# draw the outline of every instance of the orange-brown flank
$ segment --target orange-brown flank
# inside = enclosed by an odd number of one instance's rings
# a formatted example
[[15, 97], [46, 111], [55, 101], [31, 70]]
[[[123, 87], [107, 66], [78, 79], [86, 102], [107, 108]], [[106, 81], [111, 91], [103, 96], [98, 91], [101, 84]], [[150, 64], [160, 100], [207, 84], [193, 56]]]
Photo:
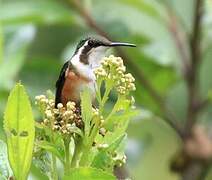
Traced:
[[79, 86], [81, 86], [83, 84], [87, 84], [91, 81], [90, 80], [77, 74], [76, 73], [71, 71], [68, 68], [65, 75], [66, 77], [65, 82], [62, 91], [61, 96], [62, 104], [65, 105], [69, 101], [75, 101], [73, 102], [78, 103], [80, 101], [80, 97]]

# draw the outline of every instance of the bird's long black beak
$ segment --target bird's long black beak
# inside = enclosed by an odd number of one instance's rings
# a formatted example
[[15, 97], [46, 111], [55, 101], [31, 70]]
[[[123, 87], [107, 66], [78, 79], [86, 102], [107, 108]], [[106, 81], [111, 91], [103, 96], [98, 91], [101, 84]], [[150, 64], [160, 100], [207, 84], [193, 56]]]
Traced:
[[112, 47], [119, 46], [125, 46], [132, 47], [136, 47], [136, 45], [134, 44], [128, 43], [116, 42], [112, 42], [108, 45]]

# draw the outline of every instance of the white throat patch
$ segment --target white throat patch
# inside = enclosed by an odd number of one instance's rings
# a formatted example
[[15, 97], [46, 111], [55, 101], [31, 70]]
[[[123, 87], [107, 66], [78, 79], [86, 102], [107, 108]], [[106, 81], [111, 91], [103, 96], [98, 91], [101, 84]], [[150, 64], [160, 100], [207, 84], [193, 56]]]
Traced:
[[80, 61], [80, 55], [82, 52], [84, 48], [84, 46], [86, 46], [88, 42], [86, 42], [85, 45], [80, 48], [76, 54], [72, 57], [71, 61], [72, 65], [76, 68], [77, 72], [83, 76], [93, 81], [95, 81], [95, 76], [92, 69], [90, 68], [89, 64], [85, 64]]
[[103, 47], [103, 46], [91, 49], [88, 55], [88, 64], [85, 64], [80, 61], [80, 55], [85, 47], [86, 45], [87, 47], [88, 43], [87, 41], [81, 48], [79, 48], [78, 52], [72, 57], [71, 62], [76, 69], [81, 75], [90, 79], [91, 80], [95, 81], [95, 76], [93, 72], [94, 69], [100, 66], [101, 59], [104, 57], [105, 53], [108, 48], [109, 47]]
[[93, 48], [89, 53], [88, 61], [92, 69], [94, 69], [100, 66], [101, 59], [105, 56], [105, 53], [108, 48], [109, 47], [99, 46], [101, 47]]

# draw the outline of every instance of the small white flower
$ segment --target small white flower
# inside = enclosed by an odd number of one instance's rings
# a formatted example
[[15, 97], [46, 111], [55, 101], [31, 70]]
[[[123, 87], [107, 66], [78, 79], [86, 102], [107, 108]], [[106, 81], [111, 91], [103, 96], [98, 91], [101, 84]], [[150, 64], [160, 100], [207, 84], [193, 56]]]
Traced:
[[63, 108], [63, 104], [62, 103], [58, 103], [57, 106], [58, 110], [59, 109]]

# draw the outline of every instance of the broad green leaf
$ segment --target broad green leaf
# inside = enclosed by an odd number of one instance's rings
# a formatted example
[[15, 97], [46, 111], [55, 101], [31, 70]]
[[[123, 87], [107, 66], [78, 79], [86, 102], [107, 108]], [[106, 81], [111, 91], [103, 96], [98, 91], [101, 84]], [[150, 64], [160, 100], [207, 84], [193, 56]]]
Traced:
[[23, 86], [19, 82], [11, 92], [8, 100], [5, 112], [4, 121], [4, 127], [7, 138], [8, 153], [10, 164], [16, 179], [21, 180], [25, 180], [27, 178], [31, 164], [35, 133], [34, 122], [32, 111], [29, 99]]
[[36, 166], [32, 164], [30, 172], [33, 177], [36, 177], [36, 179], [44, 180], [48, 180], [50, 179], [46, 176], [48, 175], [43, 174]]
[[85, 89], [81, 94], [81, 107], [82, 115], [82, 119], [84, 123], [84, 129], [85, 133], [84, 131], [86, 137], [90, 136], [89, 135], [90, 128], [90, 124], [92, 117], [92, 104], [91, 95], [89, 89]]
[[8, 157], [7, 152], [7, 148], [6, 143], [1, 140], [0, 141], [0, 148], [1, 146], [0, 151], [0, 180], [1, 178], [8, 179], [12, 174], [12, 172], [9, 165]]
[[32, 58], [32, 57], [26, 60], [23, 67], [19, 72], [19, 76], [22, 82], [24, 82], [25, 86], [28, 90], [30, 97], [34, 97], [42, 92], [44, 92], [48, 89], [52, 89], [52, 91], [55, 87], [55, 81], [58, 77], [58, 73], [61, 65], [58, 60], [50, 58], [44, 57], [42, 56], [41, 58], [35, 57], [37, 58]]
[[77, 127], [72, 125], [72, 126], [69, 127], [69, 130], [74, 133], [79, 135], [79, 136], [83, 137], [83, 133], [81, 129]]
[[106, 150], [102, 150], [98, 152], [98, 153], [93, 160], [92, 164], [91, 165], [92, 167], [104, 170], [104, 171], [111, 172], [112, 174], [113, 166], [114, 166], [112, 157], [111, 156]]
[[188, 94], [186, 88], [186, 86], [184, 82], [179, 82], [171, 89], [167, 96], [166, 105], [166, 106], [170, 112], [174, 112], [178, 120], [180, 120], [181, 123], [184, 123], [184, 121], [186, 118], [186, 112], [188, 104], [187, 100], [188, 98]]
[[41, 141], [38, 143], [36, 144], [41, 148], [45, 149], [47, 151], [52, 153], [59, 158], [62, 163], [64, 163], [65, 155], [65, 153], [63, 147], [57, 147], [57, 146], [56, 142], [55, 144], [45, 141]]
[[115, 139], [110, 145], [107, 149], [108, 151], [112, 153], [112, 152], [116, 151], [123, 142], [126, 141], [127, 136], [126, 133], [121, 136]]
[[64, 7], [64, 4], [54, 0], [44, 0], [46, 1], [39, 0], [33, 1], [23, 0], [19, 0], [21, 1], [10, 2], [12, 1], [8, 2], [7, 1], [1, 4], [0, 9], [0, 21], [1, 21], [3, 25], [15, 24], [20, 23], [49, 23], [47, 24], [54, 23], [69, 23], [74, 20], [73, 19], [73, 15], [72, 17], [69, 10], [65, 5]]
[[2, 63], [0, 67], [0, 88], [6, 89], [7, 90], [11, 88], [12, 88], [14, 79], [17, 75], [24, 63], [27, 50], [35, 34], [35, 30], [34, 27], [29, 25], [30, 26], [24, 26], [18, 29], [12, 36], [5, 45], [4, 50], [4, 58]]
[[93, 168], [89, 168], [89, 167], [87, 168], [76, 168], [70, 171], [70, 173], [66, 176], [65, 176], [64, 180], [71, 180], [69, 179], [78, 180], [115, 180], [116, 178], [111, 174], [105, 172], [100, 169]]
[[[146, 180], [150, 179], [155, 180], [153, 179], [166, 180], [179, 180], [180, 178], [178, 175], [170, 171], [169, 164], [170, 166], [170, 160], [173, 156], [173, 155], [177, 150], [181, 146], [179, 137], [176, 134], [163, 120], [157, 118], [157, 117], [153, 115], [150, 117], [144, 118], [136, 120], [137, 121], [132, 121], [128, 129], [128, 136], [130, 139], [128, 140], [127, 157], [128, 166], [131, 167], [130, 171], [132, 175], [131, 178], [134, 179], [142, 179]], [[150, 170], [153, 168], [154, 169], [154, 173]]]
[[179, 63], [178, 59], [180, 58], [177, 53], [175, 45], [171, 36], [167, 33], [166, 37], [162, 37], [162, 38], [152, 42], [146, 45], [140, 49], [141, 51], [151, 58], [151, 60], [163, 66], [168, 66], [172, 65], [179, 66], [180, 63]]
[[163, 4], [157, 1], [153, 0], [132, 0], [134, 1], [128, 0], [119, 0], [120, 2], [125, 4], [138, 10], [143, 13], [144, 13], [149, 16], [153, 18], [161, 21], [162, 23], [167, 14], [166, 13], [166, 9]]
[[[127, 0], [121, 1], [114, 1], [111, 0], [107, 1], [97, 1], [93, 8], [93, 12], [99, 24], [101, 24], [105, 29], [116, 37], [120, 37], [120, 36], [124, 38], [129, 37], [132, 41], [132, 35], [136, 35], [147, 38], [149, 40], [148, 44], [143, 45], [139, 42], [136, 54], [139, 54], [138, 50], [150, 57], [149, 60], [151, 60], [158, 63], [158, 64], [167, 66], [179, 64], [178, 58], [178, 52], [169, 29], [167, 28], [169, 27], [167, 14], [167, 7], [153, 0], [155, 2], [143, 1], [139, 0], [131, 1]], [[114, 32], [117, 26], [122, 26], [119, 32]], [[105, 9], [110, 9], [110, 13], [106, 13]], [[104, 16], [103, 21], [100, 17]], [[119, 12], [123, 12], [120, 16]], [[110, 7], [112, 3], [113, 8]], [[186, 5], [190, 3], [186, 3]]]
[[116, 113], [108, 119], [106, 123], [105, 124], [106, 129], [110, 130], [111, 131], [120, 131], [118, 132], [122, 133], [118, 135], [122, 135], [121, 134], [124, 133], [128, 125], [128, 123], [130, 119], [130, 118], [135, 117], [138, 113], [139, 112], [130, 108], [126, 109], [123, 111], [121, 111], [117, 113]]
[[[166, 96], [167, 92], [170, 88], [172, 86], [173, 86], [176, 81], [176, 71], [173, 70], [173, 68], [167, 67], [162, 66], [155, 63], [151, 60], [142, 54], [138, 53], [137, 50], [133, 50], [133, 52], [129, 52], [131, 58], [136, 64], [139, 69], [141, 69], [146, 76], [146, 78], [150, 81], [153, 86], [158, 92], [160, 94], [163, 96]], [[143, 85], [139, 80], [140, 79], [136, 78], [136, 90], [133, 94], [135, 98], [137, 104], [139, 104], [146, 108], [151, 110], [151, 111], [159, 113], [158, 105], [155, 102], [150, 95], [148, 90]], [[133, 68], [132, 70], [132, 75], [133, 73]]]
[[[105, 149], [100, 150], [93, 160], [92, 165], [92, 167], [99, 168], [107, 171], [112, 173], [114, 166], [114, 162], [112, 158], [113, 153], [118, 153], [123, 154], [124, 152], [124, 147], [126, 147], [121, 145], [126, 143], [124, 143], [126, 140], [126, 134], [123, 135], [119, 137], [114, 140], [112, 140], [116, 137], [112, 136], [113, 137], [109, 140], [110, 142], [109, 147]], [[102, 143], [104, 143], [103, 141]]]
[[[146, 11], [140, 10], [137, 5], [135, 5], [129, 6], [126, 2], [109, 0], [107, 1], [96, 1], [94, 5], [93, 6], [93, 14], [95, 15], [96, 19], [100, 25], [101, 23], [108, 33], [109, 32], [113, 31], [115, 27], [116, 29], [117, 24], [121, 26], [122, 26], [121, 30], [120, 32], [115, 34], [117, 38], [121, 34], [125, 33], [125, 35], [138, 35], [146, 37], [150, 40], [156, 40], [165, 38], [168, 34], [167, 29], [164, 25], [164, 22], [160, 20], [154, 16], [150, 16], [147, 12], [148, 10]], [[106, 9], [110, 9], [110, 13], [106, 13], [108, 12], [104, 10]], [[100, 18], [104, 15], [104, 19]], [[111, 7], [111, 3], [113, 7], [112, 9]], [[121, 14], [120, 16], [120, 12], [122, 12]], [[132, 3], [134, 3], [133, 0]]]
[[3, 59], [3, 36], [2, 27], [0, 23], [0, 65], [2, 63]]
[[91, 165], [95, 157], [99, 152], [97, 148], [98, 147], [93, 147], [89, 149], [88, 149], [85, 151], [83, 153], [81, 157], [80, 164], [79, 162], [80, 166], [84, 167], [85, 166], [87, 167]]
[[36, 152], [35, 152], [33, 157], [32, 168], [34, 168], [34, 166], [41, 172], [46, 175], [46, 176], [51, 177], [51, 160], [50, 153], [45, 152], [47, 151], [40, 150]]

